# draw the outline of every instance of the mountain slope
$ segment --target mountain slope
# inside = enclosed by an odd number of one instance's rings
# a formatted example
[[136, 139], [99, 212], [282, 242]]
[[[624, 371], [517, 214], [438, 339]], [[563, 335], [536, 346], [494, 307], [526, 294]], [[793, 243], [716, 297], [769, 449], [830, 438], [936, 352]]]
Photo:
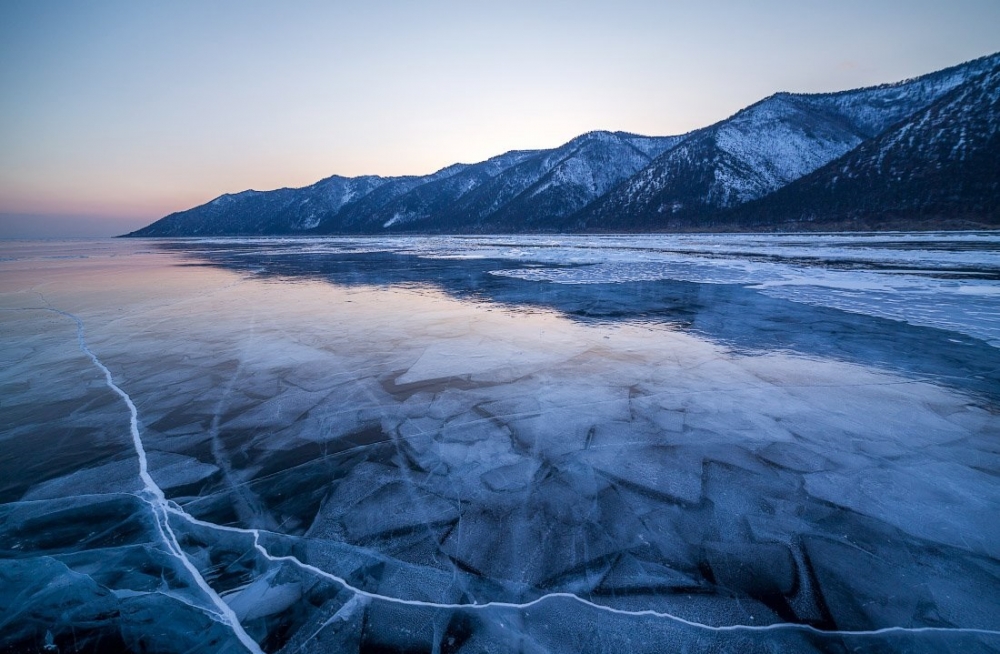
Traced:
[[656, 156], [685, 137], [646, 137], [620, 132], [613, 133], [598, 131], [585, 134], [554, 150], [542, 152], [539, 156], [507, 170], [489, 184], [464, 198], [436, 220], [438, 228], [466, 231], [515, 231], [519, 229], [551, 229], [552, 223], [579, 210], [646, 165]]
[[563, 216], [574, 212], [594, 200], [611, 187], [646, 165], [655, 156], [674, 143], [678, 137], [646, 137], [629, 134], [597, 131], [582, 135], [557, 148], [549, 150], [512, 152], [466, 168], [459, 174], [432, 182], [418, 185], [411, 190], [378, 207], [369, 207], [363, 202], [346, 208], [342, 214], [325, 221], [316, 231], [342, 232], [350, 216], [356, 216], [366, 231], [446, 230], [461, 231], [503, 230], [530, 223], [530, 216]]
[[713, 127], [701, 130], [666, 153], [583, 213], [571, 227], [581, 228], [594, 227], [606, 228], [655, 227], [666, 218], [681, 222], [694, 213], [732, 206], [765, 195], [855, 147], [865, 138], [839, 116], [816, 111], [791, 97], [774, 96]]
[[624, 133], [591, 132], [551, 150], [512, 151], [476, 164], [456, 164], [427, 176], [346, 178], [335, 176], [301, 189], [280, 189], [268, 192], [250, 191], [220, 197], [206, 204], [171, 215], [131, 235], [136, 236], [249, 235], [309, 233], [373, 233], [419, 229], [467, 231], [473, 229], [515, 228], [522, 216], [562, 217], [578, 210], [650, 162], [657, 155], [678, 141], [681, 137], [647, 137]]
[[574, 217], [565, 227], [571, 229], [648, 229], [685, 228], [723, 210], [763, 197], [849, 152], [903, 118], [921, 110], [966, 81], [998, 65], [1000, 54], [899, 83], [839, 93], [799, 95], [779, 93], [747, 108], [728, 119], [697, 132], [653, 161], [649, 166]]
[[172, 214], [130, 235], [137, 236], [278, 235], [312, 232], [335, 216], [343, 216], [339, 227], [344, 231], [359, 231], [358, 225], [373, 210], [407, 193], [417, 186], [461, 174], [469, 166], [457, 164], [427, 176], [380, 177], [368, 176], [349, 178], [334, 176], [307, 187], [295, 189], [286, 188], [269, 191], [250, 190], [235, 194], [227, 194], [198, 207]]
[[835, 161], [767, 197], [734, 210], [719, 219], [742, 227], [775, 226], [798, 229], [840, 227], [859, 229], [891, 228], [899, 224], [911, 225], [917, 221], [929, 221], [935, 227], [949, 226], [967, 228], [1000, 226], [1000, 64], [994, 70], [961, 85], [935, 103]]
[[136, 236], [183, 236], [287, 234], [312, 229], [329, 213], [336, 212], [355, 198], [367, 196], [382, 186], [405, 183], [405, 178], [386, 178], [375, 176], [348, 178], [333, 176], [308, 187], [297, 189], [286, 188], [263, 192], [250, 190], [234, 194], [227, 194], [192, 209], [171, 214], [129, 235]]
[[488, 182], [504, 171], [537, 155], [539, 151], [511, 151], [476, 164], [459, 164], [446, 168], [431, 176], [412, 178], [406, 185], [393, 188], [388, 192], [380, 189], [325, 216], [316, 227], [316, 233], [368, 232], [373, 233], [393, 227], [397, 228], [438, 215], [449, 208], [457, 200], [472, 190]]

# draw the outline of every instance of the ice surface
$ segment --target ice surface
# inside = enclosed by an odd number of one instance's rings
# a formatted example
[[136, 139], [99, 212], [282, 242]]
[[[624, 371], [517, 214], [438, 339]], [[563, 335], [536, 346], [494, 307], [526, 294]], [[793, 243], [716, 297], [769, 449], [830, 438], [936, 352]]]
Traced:
[[805, 488], [811, 495], [852, 509], [858, 513], [874, 517], [927, 541], [940, 543], [982, 554], [994, 559], [1000, 558], [1000, 524], [993, 518], [1000, 499], [1000, 489], [989, 475], [973, 468], [948, 462], [916, 464], [890, 467], [866, 467], [859, 470], [811, 473], [805, 477]]
[[986, 652], [1000, 648], [1000, 460], [998, 239], [991, 234], [885, 236], [500, 237], [4, 244], [0, 266], [0, 649], [15, 651], [414, 651], [475, 652], [849, 651]]
[[394, 381], [398, 386], [427, 380], [466, 375], [482, 379], [487, 375], [506, 381], [517, 377], [533, 369], [541, 368], [555, 360], [559, 355], [550, 351], [534, 351], [522, 349], [497, 340], [469, 340], [451, 339], [428, 347], [414, 364], [402, 375]]

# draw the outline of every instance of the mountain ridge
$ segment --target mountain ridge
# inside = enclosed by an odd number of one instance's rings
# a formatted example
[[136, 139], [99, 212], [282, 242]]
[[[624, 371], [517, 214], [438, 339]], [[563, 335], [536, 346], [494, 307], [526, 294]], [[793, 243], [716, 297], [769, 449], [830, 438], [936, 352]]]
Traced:
[[[822, 93], [774, 93], [709, 126], [682, 135], [659, 137], [600, 130], [588, 132], [552, 149], [509, 151], [481, 162], [452, 164], [428, 175], [342, 177], [335, 174], [306, 187], [225, 194], [205, 204], [163, 218], [126, 236], [218, 236], [318, 234], [450, 233], [588, 231], [687, 231], [707, 229], [846, 228], [879, 229], [879, 210], [897, 227], [940, 228], [958, 222], [983, 227], [1000, 226], [1000, 191], [994, 183], [995, 144], [996, 101], [986, 102], [975, 93], [975, 84], [992, 84], [1000, 73], [1000, 52], [907, 80], [856, 89]], [[846, 196], [861, 197], [858, 185], [829, 183], [827, 168], [857, 151], [862, 157], [885, 133], [906, 129], [909, 140], [962, 139], [971, 132], [977, 153], [969, 159], [945, 156], [946, 145], [918, 144], [893, 150], [895, 159], [909, 157], [947, 169], [935, 175], [925, 170], [918, 178], [941, 186], [941, 195], [958, 201], [926, 200], [908, 204], [896, 196], [909, 192], [924, 198], [926, 189], [898, 184], [886, 175], [900, 175], [899, 170], [852, 164], [866, 180], [864, 205], [848, 211]], [[905, 127], [939, 104], [937, 118], [923, 126]], [[938, 161], [924, 161], [934, 151]], [[971, 185], [962, 179], [985, 180]], [[915, 210], [912, 221], [904, 213]]]

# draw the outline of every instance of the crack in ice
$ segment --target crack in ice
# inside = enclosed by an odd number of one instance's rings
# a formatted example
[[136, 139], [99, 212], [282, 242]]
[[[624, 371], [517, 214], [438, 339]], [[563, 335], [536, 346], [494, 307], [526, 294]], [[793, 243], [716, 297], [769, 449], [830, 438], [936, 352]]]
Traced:
[[163, 490], [158, 486], [149, 473], [146, 453], [139, 433], [137, 408], [129, 395], [114, 382], [111, 372], [88, 346], [84, 336], [84, 323], [78, 316], [58, 309], [46, 308], [45, 310], [53, 312], [73, 320], [77, 327], [77, 341], [80, 349], [104, 375], [106, 385], [124, 401], [130, 412], [130, 432], [139, 463], [139, 475], [145, 487], [138, 496], [149, 505], [159, 532], [170, 554], [174, 556], [189, 573], [196, 584], [205, 594], [218, 610], [218, 621], [229, 627], [244, 646], [255, 654], [263, 654], [263, 650], [245, 631], [233, 611], [211, 587], [185, 554], [169, 523], [168, 515], [171, 511]]
[[811, 625], [798, 623], [776, 623], [765, 625], [712, 625], [689, 620], [674, 614], [652, 610], [625, 610], [597, 603], [569, 592], [551, 592], [524, 603], [493, 601], [480, 604], [446, 603], [409, 599], [379, 594], [355, 587], [343, 578], [289, 555], [275, 556], [260, 542], [261, 530], [226, 526], [201, 520], [189, 514], [174, 502], [167, 500], [162, 490], [149, 474], [146, 453], [139, 433], [137, 408], [129, 395], [115, 383], [110, 371], [86, 344], [83, 321], [73, 314], [53, 308], [43, 308], [73, 320], [77, 326], [77, 336], [80, 349], [104, 375], [106, 385], [122, 398], [130, 411], [130, 431], [139, 461], [140, 475], [145, 487], [140, 496], [150, 506], [159, 532], [170, 553], [189, 571], [196, 583], [219, 610], [219, 621], [229, 627], [250, 652], [263, 654], [261, 648], [243, 629], [234, 612], [206, 581], [185, 554], [169, 522], [168, 514], [172, 514], [192, 524], [207, 528], [253, 536], [253, 547], [268, 561], [291, 564], [311, 574], [334, 582], [357, 597], [404, 606], [457, 611], [481, 611], [491, 609], [523, 611], [555, 599], [569, 600], [599, 611], [630, 617], [649, 617], [668, 620], [693, 628], [713, 632], [762, 632], [784, 630], [805, 631], [824, 636], [859, 637], [899, 634], [943, 633], [1000, 636], [1000, 630], [954, 627], [887, 627], [871, 630], [823, 630]]
[[652, 610], [626, 610], [600, 604], [568, 592], [551, 592], [524, 603], [496, 601], [481, 603], [444, 603], [407, 599], [371, 592], [354, 586], [344, 578], [302, 561], [293, 555], [277, 556], [272, 554], [260, 542], [261, 530], [220, 525], [195, 518], [172, 502], [167, 505], [167, 510], [190, 523], [207, 528], [253, 536], [253, 544], [256, 550], [269, 561], [290, 563], [307, 572], [334, 582], [352, 594], [369, 600], [414, 607], [457, 611], [497, 609], [522, 611], [554, 599], [564, 599], [577, 602], [592, 609], [629, 617], [651, 617], [673, 621], [694, 628], [714, 632], [759, 632], [783, 630], [798, 630], [826, 636], [858, 637], [875, 636], [897, 633], [902, 634], [938, 633], [1000, 636], [1000, 630], [954, 627], [887, 627], [871, 630], [824, 630], [807, 624], [797, 623], [776, 623], [765, 625], [711, 625], [694, 621], [669, 613]]

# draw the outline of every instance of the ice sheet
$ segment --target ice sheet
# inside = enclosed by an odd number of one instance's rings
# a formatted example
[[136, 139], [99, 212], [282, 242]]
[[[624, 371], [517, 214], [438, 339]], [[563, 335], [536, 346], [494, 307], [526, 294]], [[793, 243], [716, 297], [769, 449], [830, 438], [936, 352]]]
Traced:
[[[659, 651], [688, 648], [751, 651], [993, 651], [1000, 644], [1000, 534], [997, 530], [1000, 412], [995, 347], [976, 339], [960, 315], [930, 328], [766, 294], [772, 271], [808, 270], [817, 289], [832, 279], [869, 298], [891, 287], [896, 274], [783, 260], [858, 256], [903, 266], [912, 250], [920, 267], [991, 264], [993, 236], [899, 236], [874, 242], [863, 237], [583, 237], [567, 243], [548, 238], [47, 243], [10, 245], [0, 261], [0, 389], [0, 644], [9, 649], [216, 651]], [[995, 282], [980, 274], [961, 294], [994, 299]], [[540, 275], [593, 276], [590, 284], [531, 280]], [[668, 270], [675, 277], [628, 280], [627, 273]], [[998, 319], [989, 303], [976, 305], [987, 326]], [[691, 258], [687, 282], [675, 279], [685, 267], [667, 255]]]

